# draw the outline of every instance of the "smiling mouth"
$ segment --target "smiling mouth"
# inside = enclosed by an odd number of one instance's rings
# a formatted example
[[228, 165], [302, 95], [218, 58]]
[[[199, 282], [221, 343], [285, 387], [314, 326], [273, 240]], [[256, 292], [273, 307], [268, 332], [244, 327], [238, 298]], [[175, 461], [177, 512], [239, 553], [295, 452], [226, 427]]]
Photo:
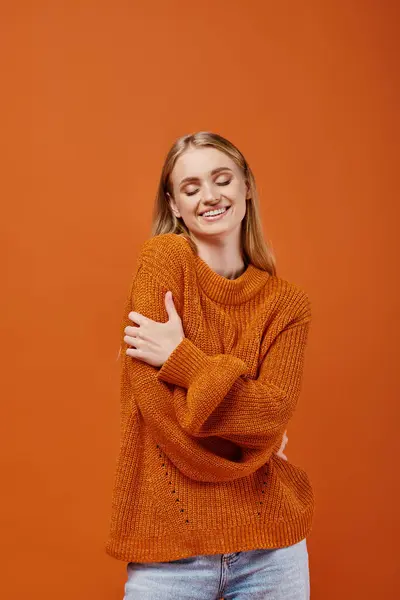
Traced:
[[220, 209], [207, 209], [209, 210], [202, 212], [204, 213], [200, 213], [200, 216], [205, 216], [207, 212], [210, 212], [210, 210], [221, 210], [222, 208], [225, 209], [223, 212], [218, 213], [215, 215], [210, 215], [210, 217], [214, 216], [218, 216], [224, 214], [229, 210], [230, 206], [223, 206], [225, 207], [220, 207]]

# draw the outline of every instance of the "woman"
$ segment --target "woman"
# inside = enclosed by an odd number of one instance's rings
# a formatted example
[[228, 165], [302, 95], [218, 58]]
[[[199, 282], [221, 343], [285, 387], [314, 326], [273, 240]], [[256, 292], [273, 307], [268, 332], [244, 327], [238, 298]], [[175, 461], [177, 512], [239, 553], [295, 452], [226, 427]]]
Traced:
[[277, 276], [272, 253], [263, 239], [254, 177], [244, 157], [229, 141], [215, 134], [202, 132], [180, 138], [169, 151], [163, 168], [154, 215], [153, 236], [142, 245], [125, 310], [123, 329], [124, 349], [121, 384], [121, 445], [116, 474], [107, 553], [128, 563], [125, 599], [155, 600], [279, 599], [304, 600], [309, 599], [309, 580], [306, 538], [310, 530], [313, 511], [313, 494], [305, 471], [287, 461], [282, 451], [286, 441], [285, 432], [299, 396], [310, 317], [310, 301], [303, 290]]

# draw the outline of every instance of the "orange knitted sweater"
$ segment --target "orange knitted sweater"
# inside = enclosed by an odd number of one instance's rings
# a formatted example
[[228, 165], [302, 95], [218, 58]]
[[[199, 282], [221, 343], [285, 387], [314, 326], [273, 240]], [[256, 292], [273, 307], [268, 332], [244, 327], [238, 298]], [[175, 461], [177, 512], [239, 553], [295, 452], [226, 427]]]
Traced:
[[127, 315], [133, 310], [162, 323], [168, 319], [164, 301], [166, 291], [171, 290], [176, 308], [182, 320], [185, 337], [160, 369], [126, 355], [127, 344], [122, 340], [121, 407], [121, 442], [115, 477], [110, 528], [105, 552], [118, 559], [129, 562], [169, 561], [194, 555], [225, 553], [291, 545], [306, 537], [310, 530], [313, 510], [313, 494], [306, 472], [275, 454], [298, 401], [311, 314], [309, 297], [299, 287], [250, 264], [239, 278], [230, 280], [214, 272], [191, 248], [182, 236], [170, 233], [149, 238], [142, 246], [126, 305], [122, 328], [132, 324]]

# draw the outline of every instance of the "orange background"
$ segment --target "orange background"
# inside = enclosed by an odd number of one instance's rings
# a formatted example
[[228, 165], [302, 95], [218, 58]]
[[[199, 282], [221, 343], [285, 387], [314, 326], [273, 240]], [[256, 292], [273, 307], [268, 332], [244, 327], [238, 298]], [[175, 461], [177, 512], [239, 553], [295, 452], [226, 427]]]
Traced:
[[317, 509], [309, 544], [313, 600], [365, 600], [396, 596], [400, 589], [398, 574], [399, 521], [398, 348], [398, 178], [393, 177], [399, 136], [398, 34], [396, 2], [364, 0], [286, 1], [164, 1], [130, 2], [121, 0], [6, 2], [1, 6], [2, 118], [2, 273], [2, 423], [1, 594], [5, 599], [122, 600], [126, 565], [105, 555], [114, 471], [119, 444], [119, 365], [116, 361], [123, 305], [139, 245], [149, 236], [152, 208], [163, 158], [176, 136], [205, 128], [226, 136], [243, 151], [255, 173], [260, 190], [265, 232], [277, 253], [279, 275], [303, 286], [312, 300], [314, 316], [300, 405], [289, 431], [288, 456], [307, 470], [315, 487]]

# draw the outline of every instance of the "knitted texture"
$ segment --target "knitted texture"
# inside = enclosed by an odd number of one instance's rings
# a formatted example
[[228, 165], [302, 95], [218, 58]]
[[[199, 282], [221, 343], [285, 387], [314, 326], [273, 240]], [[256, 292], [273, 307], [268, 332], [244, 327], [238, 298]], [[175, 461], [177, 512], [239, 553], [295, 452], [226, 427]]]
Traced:
[[127, 344], [122, 339], [121, 400], [121, 442], [115, 477], [110, 528], [106, 551], [115, 558], [129, 562], [169, 561], [194, 555], [225, 553], [292, 545], [306, 537], [310, 531], [313, 511], [313, 495], [309, 479], [303, 470], [276, 455], [299, 398], [306, 345], [311, 316], [310, 302], [305, 292], [295, 285], [250, 265], [239, 278], [230, 280], [214, 272], [191, 248], [182, 236], [170, 233], [149, 238], [142, 246], [125, 308], [121, 338], [127, 325], [133, 325], [128, 316], [131, 309], [159, 322], [168, 321], [164, 295], [171, 289], [176, 308], [182, 320], [185, 337], [159, 369], [126, 355]]

